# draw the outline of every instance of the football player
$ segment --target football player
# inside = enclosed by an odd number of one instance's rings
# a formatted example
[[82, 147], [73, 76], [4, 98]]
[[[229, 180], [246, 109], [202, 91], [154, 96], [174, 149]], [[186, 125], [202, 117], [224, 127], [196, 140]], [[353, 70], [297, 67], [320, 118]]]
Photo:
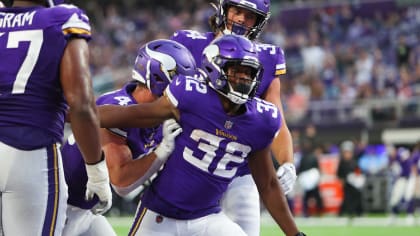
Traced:
[[420, 204], [420, 140], [418, 140], [413, 148], [412, 152], [412, 156], [417, 169], [415, 185], [414, 201], [413, 199], [414, 204], [413, 208], [413, 212], [416, 212], [416, 207], [417, 209], [420, 205], [419, 202]]
[[[279, 134], [274, 140], [271, 146], [272, 153], [280, 165], [277, 173], [279, 177], [282, 188], [285, 193], [289, 193], [292, 189], [296, 180], [296, 172], [293, 159], [293, 148], [291, 135], [283, 115], [282, 103], [280, 97], [280, 77], [286, 73], [286, 65], [283, 50], [274, 45], [256, 42], [257, 37], [261, 32], [270, 17], [270, 0], [220, 0], [216, 7], [216, 14], [211, 17], [209, 21], [212, 31], [203, 33], [190, 30], [182, 30], [175, 32], [171, 39], [175, 40], [186, 46], [192, 53], [196, 61], [198, 66], [200, 66], [201, 56], [203, 49], [216, 38], [228, 34], [243, 35], [255, 41], [259, 55], [259, 60], [263, 64], [264, 70], [262, 80], [256, 91], [256, 96], [275, 104], [281, 113], [282, 123], [280, 127]], [[259, 236], [260, 224], [260, 208], [259, 204], [258, 193], [247, 166], [237, 172], [240, 178], [235, 178], [229, 186], [223, 201], [223, 207], [226, 213], [246, 231], [249, 236]]]
[[152, 235], [156, 236], [181, 235], [247, 235], [244, 231], [221, 211], [220, 201], [229, 184], [237, 175], [239, 170], [248, 165], [254, 178], [262, 200], [277, 223], [287, 236], [304, 235], [299, 233], [287, 204], [286, 198], [280, 187], [270, 156], [270, 145], [281, 124], [281, 115], [275, 105], [254, 97], [255, 91], [260, 80], [262, 67], [258, 60], [258, 55], [254, 44], [243, 36], [226, 35], [217, 39], [204, 50], [200, 73], [193, 76], [180, 76], [173, 80], [166, 90], [164, 96], [152, 103], [127, 106], [100, 106], [101, 125], [106, 127], [125, 126], [140, 126], [158, 124], [167, 119], [175, 118], [180, 124], [183, 131], [175, 141], [175, 148], [162, 169], [144, 193], [136, 213], [136, 219], [128, 235]]
[[0, 185], [1, 233], [5, 235], [61, 235], [65, 220], [67, 193], [67, 188], [64, 177], [60, 151], [58, 147], [63, 137], [65, 117], [67, 113], [72, 121], [72, 130], [81, 150], [88, 177], [86, 195], [90, 197], [97, 195], [101, 204], [101, 210], [105, 211], [111, 206], [112, 198], [107, 169], [101, 150], [99, 134], [99, 125], [90, 76], [88, 60], [89, 52], [87, 41], [91, 38], [89, 20], [82, 10], [74, 6], [68, 5], [53, 6], [58, 1], [30, 0], [22, 1], [14, 0], [11, 8], [0, 8], [0, 169]]
[[414, 223], [414, 200], [415, 184], [417, 173], [417, 168], [415, 160], [415, 156], [412, 156], [409, 149], [404, 147], [395, 148], [391, 146], [388, 150], [389, 158], [390, 158], [389, 162], [392, 173], [395, 177], [391, 191], [390, 203], [391, 213], [390, 219], [390, 223], [393, 223], [397, 214], [399, 214], [401, 207], [401, 203], [404, 204], [403, 208], [407, 214], [406, 223], [410, 225]]
[[[111, 182], [118, 195], [125, 196], [141, 185], [159, 169], [173, 149], [174, 138], [182, 131], [174, 120], [164, 122], [162, 140], [162, 129], [160, 125], [150, 128], [113, 128], [101, 130], [102, 145], [106, 158]], [[132, 80], [120, 89], [100, 96], [97, 100], [97, 105], [112, 104], [123, 106], [152, 102], [162, 95], [164, 90], [176, 74], [192, 75], [197, 71], [195, 62], [190, 53], [185, 47], [174, 41], [161, 39], [152, 41], [140, 47], [132, 73]], [[87, 178], [80, 153], [72, 134], [62, 148], [65, 177], [69, 187], [69, 194], [66, 226], [63, 232], [63, 236], [82, 235], [116, 235], [106, 219], [101, 215], [94, 214], [97, 197], [88, 202], [84, 201], [84, 184]]]

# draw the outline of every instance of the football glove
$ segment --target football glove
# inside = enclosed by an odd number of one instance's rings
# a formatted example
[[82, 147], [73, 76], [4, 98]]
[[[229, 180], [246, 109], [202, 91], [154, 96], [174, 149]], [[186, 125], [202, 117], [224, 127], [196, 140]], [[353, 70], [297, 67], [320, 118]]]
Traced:
[[175, 138], [182, 132], [182, 128], [180, 126], [175, 120], [176, 119], [167, 119], [163, 124], [163, 139], [159, 145], [154, 151], [158, 159], [162, 161], [166, 161], [166, 160], [175, 148]]
[[110, 187], [108, 171], [105, 160], [103, 158], [99, 163], [93, 164], [85, 164], [88, 178], [88, 181], [86, 187], [86, 194], [85, 196], [86, 200], [90, 200], [94, 197], [95, 193], [99, 199], [99, 203], [94, 206], [91, 210], [94, 214], [102, 214], [109, 210], [112, 204], [112, 198], [111, 187]]
[[296, 172], [294, 164], [290, 163], [285, 163], [279, 167], [277, 171], [277, 175], [279, 179], [279, 182], [285, 194], [287, 194], [292, 191], [293, 188], [296, 180], [297, 178]]

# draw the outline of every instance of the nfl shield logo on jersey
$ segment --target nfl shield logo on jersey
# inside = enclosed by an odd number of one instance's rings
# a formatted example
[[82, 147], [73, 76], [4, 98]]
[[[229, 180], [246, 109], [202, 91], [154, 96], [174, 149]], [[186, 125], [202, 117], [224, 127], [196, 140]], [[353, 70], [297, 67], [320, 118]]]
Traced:
[[226, 122], [225, 120], [224, 128], [229, 129], [231, 129], [233, 125], [233, 122], [228, 120]]

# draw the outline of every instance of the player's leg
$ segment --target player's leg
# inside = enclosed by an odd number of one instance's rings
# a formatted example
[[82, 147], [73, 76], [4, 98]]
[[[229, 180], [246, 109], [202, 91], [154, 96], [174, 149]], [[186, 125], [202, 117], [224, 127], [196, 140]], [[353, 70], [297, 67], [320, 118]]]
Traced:
[[403, 198], [404, 198], [406, 215], [406, 224], [408, 225], [412, 225], [415, 223], [414, 212], [415, 208], [414, 201], [415, 188], [416, 182], [416, 176], [412, 174], [407, 180]]
[[[2, 193], [0, 190], [0, 236], [3, 236], [4, 235], [2, 225], [3, 225], [2, 220], [2, 214], [3, 216], [2, 211]], [[0, 189], [2, 189], [2, 185], [0, 183]], [[1, 175], [0, 178], [1, 180]]]
[[67, 216], [63, 231], [63, 236], [66, 236], [79, 235], [87, 230], [87, 224], [83, 224], [84, 220], [85, 220], [84, 216], [84, 212], [79, 208], [68, 204], [66, 214]]
[[92, 213], [90, 213], [90, 218], [92, 219], [88, 231], [84, 234], [80, 236], [116, 236], [116, 234], [110, 223], [108, 221], [103, 215], [95, 215]]
[[260, 228], [260, 207], [259, 194], [251, 175], [247, 175], [235, 178], [228, 187], [227, 191], [224, 196], [222, 202], [222, 206], [224, 213], [242, 228], [246, 232], [248, 236], [259, 236]]
[[199, 226], [202, 224], [202, 227], [200, 227], [205, 229], [204, 234], [199, 233], [192, 235], [213, 236], [229, 235], [240, 236], [247, 236], [247, 235], [244, 231], [239, 225], [234, 222], [222, 212], [216, 214], [212, 214], [194, 221], [194, 222], [201, 221], [196, 225]]
[[2, 223], [4, 235], [61, 235], [64, 226], [67, 196], [67, 187], [64, 179], [64, 175], [61, 160], [61, 154], [56, 145], [46, 148], [30, 151], [25, 151], [19, 150], [4, 144], [0, 142], [0, 165], [2, 168], [0, 179], [6, 181], [2, 184]]
[[63, 236], [76, 236], [74, 235], [81, 236], [116, 236], [116, 234], [112, 227], [103, 215], [97, 215], [93, 214], [90, 210], [86, 209], [81, 209], [81, 208], [69, 205], [67, 209], [67, 218], [65, 226], [63, 232]]
[[412, 200], [414, 196], [415, 192], [416, 178], [416, 176], [412, 174], [407, 180], [405, 189], [404, 194], [404, 200], [407, 202]]
[[91, 220], [88, 216], [89, 212], [91, 214], [89, 210], [82, 209], [71, 205], [68, 205], [67, 210], [67, 216], [65, 225], [63, 231], [63, 236], [68, 236], [81, 235], [86, 232], [88, 231], [89, 226], [91, 222], [89, 221]]
[[[395, 182], [392, 188], [390, 202], [390, 207], [392, 208], [396, 208], [402, 199], [405, 191], [406, 186], [406, 182], [407, 182], [405, 178], [398, 178]], [[395, 209], [393, 209], [394, 213], [397, 213]]]
[[130, 230], [128, 236], [141, 236], [145, 235], [162, 236], [175, 236], [179, 235], [178, 232], [177, 224], [176, 220], [169, 218], [161, 216], [161, 215], [146, 208], [140, 202], [135, 215], [134, 221]]

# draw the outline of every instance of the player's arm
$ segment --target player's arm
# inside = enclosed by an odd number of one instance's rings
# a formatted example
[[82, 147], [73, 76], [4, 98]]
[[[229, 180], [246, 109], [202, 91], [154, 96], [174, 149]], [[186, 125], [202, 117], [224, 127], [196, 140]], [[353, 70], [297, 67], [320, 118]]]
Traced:
[[146, 153], [141, 157], [134, 158], [131, 151], [126, 143], [126, 139], [112, 133], [107, 130], [103, 129], [102, 132], [103, 149], [107, 157], [107, 165], [109, 170], [111, 182], [118, 194], [125, 195], [132, 191], [141, 185], [160, 169], [160, 168], [166, 161], [168, 157], [172, 152], [175, 146], [175, 139], [182, 131], [178, 123], [171, 119], [164, 122], [163, 127], [163, 140], [154, 151], [150, 153]]
[[147, 168], [145, 167], [150, 165], [150, 158], [143, 158], [136, 161], [133, 158], [131, 151], [126, 142], [126, 138], [117, 135], [105, 129], [101, 129], [102, 144], [102, 148], [105, 153], [106, 157], [106, 161], [109, 172], [111, 183], [114, 185], [123, 187], [127, 186], [131, 184], [143, 174]]
[[285, 195], [279, 185], [276, 173], [273, 167], [270, 155], [270, 148], [266, 146], [266, 148], [251, 154], [249, 158], [249, 166], [250, 170], [258, 189], [261, 199], [273, 218], [281, 228], [284, 233], [288, 236], [295, 236], [299, 232], [289, 208]]
[[74, 38], [69, 40], [65, 49], [60, 66], [60, 78], [65, 97], [69, 107], [68, 115], [71, 121], [71, 128], [76, 141], [85, 161], [88, 178], [86, 196], [87, 199], [91, 199], [95, 193], [99, 197], [100, 203], [92, 210], [96, 213], [102, 213], [106, 211], [111, 207], [112, 201], [112, 196], [109, 184], [109, 178], [103, 155], [102, 155], [99, 130], [99, 125], [89, 69], [89, 52], [87, 42], [83, 39]]
[[71, 127], [79, 148], [87, 164], [98, 163], [101, 159], [101, 151], [99, 133], [99, 125], [93, 91], [90, 77], [89, 62], [89, 52], [87, 43], [85, 39], [70, 39], [65, 49], [62, 59], [60, 69], [60, 74], [61, 82], [66, 100], [69, 106], [68, 115], [71, 121]]
[[171, 118], [178, 118], [178, 111], [165, 95], [154, 101], [156, 102], [125, 106], [111, 105], [107, 105], [99, 106], [98, 108], [100, 115], [100, 121], [101, 127], [105, 128], [122, 127], [152, 127], [156, 126], [160, 124], [165, 120]]
[[271, 149], [274, 156], [278, 163], [281, 165], [277, 173], [280, 180], [281, 186], [286, 194], [292, 190], [297, 177], [293, 158], [293, 147], [292, 138], [284, 115], [282, 103], [280, 94], [281, 88], [280, 78], [276, 77], [271, 83], [264, 96], [264, 99], [276, 105], [280, 112], [282, 125], [281, 126], [278, 135], [274, 139], [271, 145]]
[[277, 161], [281, 165], [287, 162], [293, 163], [293, 145], [291, 135], [285, 119], [280, 93], [281, 87], [280, 78], [276, 77], [271, 83], [264, 96], [264, 100], [268, 101], [276, 105], [280, 112], [282, 118], [281, 122], [282, 122], [279, 133], [271, 145], [271, 149]]

